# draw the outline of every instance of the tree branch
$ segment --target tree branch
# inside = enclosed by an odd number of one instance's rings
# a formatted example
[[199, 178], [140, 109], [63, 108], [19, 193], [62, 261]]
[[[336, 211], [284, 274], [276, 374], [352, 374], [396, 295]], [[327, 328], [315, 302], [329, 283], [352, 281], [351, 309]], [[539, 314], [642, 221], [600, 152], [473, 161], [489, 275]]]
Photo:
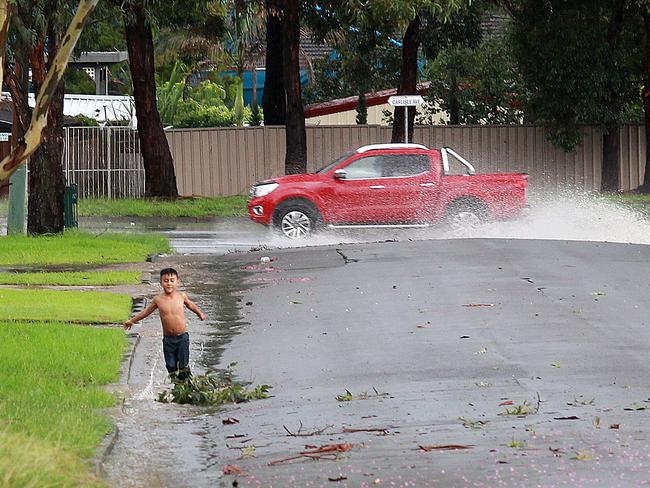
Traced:
[[87, 20], [97, 4], [99, 0], [80, 0], [75, 14], [63, 38], [59, 49], [55, 57], [39, 91], [29, 127], [24, 138], [17, 142], [11, 153], [0, 162], [0, 180], [7, 178], [34, 152], [41, 142], [43, 131], [47, 123], [47, 115], [49, 107], [54, 97], [57, 88], [62, 79], [71, 54]]

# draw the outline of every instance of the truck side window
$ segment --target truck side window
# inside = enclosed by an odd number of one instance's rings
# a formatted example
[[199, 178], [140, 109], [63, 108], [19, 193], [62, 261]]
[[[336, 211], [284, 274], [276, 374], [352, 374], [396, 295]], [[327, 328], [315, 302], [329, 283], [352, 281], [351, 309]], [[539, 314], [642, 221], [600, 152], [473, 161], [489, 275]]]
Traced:
[[429, 156], [425, 154], [403, 154], [401, 155], [395, 155], [387, 156], [383, 162], [385, 166], [382, 171], [382, 175], [385, 177], [399, 177], [412, 176], [420, 174], [430, 170], [431, 166]]
[[381, 177], [381, 173], [382, 161], [381, 163], [382, 156], [367, 156], [359, 159], [355, 161], [343, 168], [347, 174], [346, 179], [369, 179]]

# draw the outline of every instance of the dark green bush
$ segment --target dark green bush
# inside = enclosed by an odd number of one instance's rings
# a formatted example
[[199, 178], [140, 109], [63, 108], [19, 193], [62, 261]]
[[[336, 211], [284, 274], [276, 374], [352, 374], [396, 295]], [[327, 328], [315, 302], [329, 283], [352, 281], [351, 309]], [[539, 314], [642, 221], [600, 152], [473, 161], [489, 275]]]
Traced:
[[181, 128], [194, 127], [222, 127], [233, 126], [234, 120], [232, 112], [224, 106], [214, 106], [206, 107], [202, 106], [193, 111], [183, 113], [178, 115], [175, 127]]

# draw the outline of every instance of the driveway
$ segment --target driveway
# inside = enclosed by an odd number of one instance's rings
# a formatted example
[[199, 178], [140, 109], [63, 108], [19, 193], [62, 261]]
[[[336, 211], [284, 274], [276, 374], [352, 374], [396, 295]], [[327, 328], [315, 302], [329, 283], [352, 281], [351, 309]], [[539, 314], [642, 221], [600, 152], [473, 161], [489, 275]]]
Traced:
[[[128, 398], [117, 417], [118, 433], [103, 463], [110, 483], [117, 486], [504, 486], [643, 486], [650, 477], [648, 410], [650, 391], [647, 351], [650, 346], [647, 297], [650, 290], [650, 248], [644, 245], [545, 240], [450, 239], [341, 245], [230, 254], [222, 257], [202, 255], [168, 257], [153, 266], [178, 265], [189, 293], [208, 314], [207, 324], [191, 320], [195, 371], [224, 367], [233, 361], [238, 379], [273, 386], [271, 398], [217, 410], [156, 403], [155, 394], [165, 388], [157, 317], [143, 324], [124, 388]], [[335, 462], [320, 448], [338, 449]], [[222, 422], [231, 416], [240, 422], [230, 426]]]

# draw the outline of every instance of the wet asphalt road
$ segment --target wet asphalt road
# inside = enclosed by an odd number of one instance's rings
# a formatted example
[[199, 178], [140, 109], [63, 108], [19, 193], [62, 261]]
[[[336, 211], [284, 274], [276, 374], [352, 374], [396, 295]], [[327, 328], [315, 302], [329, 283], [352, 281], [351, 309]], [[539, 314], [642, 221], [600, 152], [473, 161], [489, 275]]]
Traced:
[[[178, 256], [159, 263], [180, 266], [190, 294], [209, 316], [206, 323], [191, 321], [194, 371], [224, 367], [232, 361], [239, 379], [273, 386], [272, 398], [215, 410], [156, 403], [152, 398], [165, 386], [157, 316], [144, 322], [124, 389], [128, 397], [117, 419], [119, 434], [104, 464], [108, 479], [116, 486], [234, 486], [334, 486], [648, 486], [650, 478], [650, 447], [647, 408], [650, 404], [648, 308], [650, 247], [642, 245], [552, 241], [477, 239], [340, 245], [231, 254], [224, 256]], [[308, 448], [349, 443], [336, 461], [301, 459], [269, 465]], [[223, 467], [234, 464], [241, 474], [223, 475]], [[460, 445], [469, 449], [439, 450], [435, 446]], [[336, 401], [347, 389], [352, 395], [352, 401]], [[223, 425], [226, 417], [237, 417], [239, 424]], [[506, 415], [509, 407], [527, 415]], [[259, 261], [264, 255], [274, 259], [267, 265]]]

